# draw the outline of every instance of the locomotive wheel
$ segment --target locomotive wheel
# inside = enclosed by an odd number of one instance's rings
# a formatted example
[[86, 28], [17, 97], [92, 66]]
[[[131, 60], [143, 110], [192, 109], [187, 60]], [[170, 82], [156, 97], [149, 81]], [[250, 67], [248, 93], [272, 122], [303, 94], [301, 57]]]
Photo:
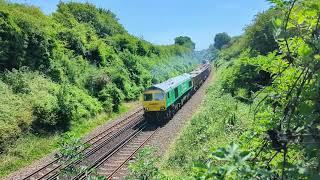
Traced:
[[161, 122], [161, 117], [159, 113], [156, 113], [156, 120], [155, 118], [156, 122]]
[[174, 112], [172, 111], [170, 111], [170, 119], [172, 119], [174, 115]]
[[147, 120], [151, 119], [151, 117], [149, 113], [144, 113], [144, 118]]
[[165, 120], [168, 120], [169, 118], [169, 111], [167, 111], [165, 115]]

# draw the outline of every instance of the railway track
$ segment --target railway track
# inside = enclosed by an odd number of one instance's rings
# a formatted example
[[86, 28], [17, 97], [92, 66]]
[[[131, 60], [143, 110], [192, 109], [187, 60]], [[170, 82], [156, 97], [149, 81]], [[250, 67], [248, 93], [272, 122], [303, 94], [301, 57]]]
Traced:
[[[148, 140], [152, 138], [154, 134], [158, 131], [159, 127], [152, 129], [147, 123], [143, 123], [140, 127], [130, 134], [120, 142], [102, 156], [94, 161], [93, 165], [89, 167], [89, 172], [94, 168], [99, 175], [104, 176], [108, 179], [112, 179], [119, 176], [122, 177], [124, 176], [121, 171], [123, 166], [130, 160], [139, 149], [145, 145]], [[80, 179], [82, 180], [87, 178], [91, 174], [83, 172], [72, 178], [72, 180], [76, 180]]]
[[[141, 108], [121, 120], [116, 121], [105, 130], [84, 142], [84, 144], [90, 144], [76, 153], [82, 156], [81, 160], [76, 160], [67, 164], [63, 163], [62, 159], [63, 157], [56, 159], [39, 169], [35, 171], [22, 180], [55, 179], [85, 179], [94, 170], [100, 175], [107, 177], [107, 179], [111, 179], [114, 177], [123, 177], [124, 175], [121, 171], [123, 167], [141, 147], [143, 147], [148, 140], [157, 132], [159, 128], [150, 129], [150, 125], [143, 121], [144, 117], [143, 114], [144, 110]], [[82, 172], [73, 177], [67, 176], [60, 176], [60, 172], [75, 165], [77, 168], [83, 167], [87, 167], [85, 172]], [[182, 108], [178, 103], [178, 109]]]
[[[131, 128], [141, 122], [143, 118], [143, 109], [140, 108], [128, 116], [116, 122], [109, 127], [105, 130], [84, 142], [85, 144], [89, 144], [90, 146], [83, 149], [78, 152], [78, 154], [83, 153], [85, 158], [89, 157], [115, 138], [120, 134], [130, 128]], [[65, 168], [71, 165], [72, 164], [64, 165], [60, 162], [61, 158], [58, 158], [50, 162], [41, 168], [35, 171], [22, 179], [24, 180], [28, 180], [49, 179], [56, 179], [60, 170]], [[73, 162], [71, 163], [79, 164], [80, 162], [78, 161], [77, 162]]]

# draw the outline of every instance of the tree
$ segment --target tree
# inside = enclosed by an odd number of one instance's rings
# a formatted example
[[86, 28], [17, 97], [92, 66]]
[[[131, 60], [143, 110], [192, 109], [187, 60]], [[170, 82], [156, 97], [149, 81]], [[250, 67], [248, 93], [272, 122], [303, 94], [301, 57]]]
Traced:
[[190, 37], [184, 36], [180, 36], [178, 37], [177, 37], [173, 40], [175, 40], [175, 44], [178, 45], [180, 45], [188, 48], [192, 50], [196, 49], [195, 48], [195, 44], [191, 39]]
[[[74, 20], [80, 23], [86, 23], [93, 27], [99, 37], [103, 37], [110, 36], [118, 34], [126, 34], [126, 31], [122, 25], [118, 23], [118, 21], [115, 16], [111, 11], [100, 8], [97, 8], [94, 4], [87, 3], [67, 2], [69, 3], [59, 2], [57, 11], [54, 15], [55, 19], [64, 24], [73, 26]], [[68, 19], [64, 18], [68, 16]]]
[[270, 9], [266, 11], [258, 14], [252, 24], [246, 28], [245, 32], [248, 40], [248, 44], [252, 50], [254, 50], [264, 55], [268, 54], [268, 53], [278, 49], [278, 45], [275, 39], [274, 34], [274, 26], [273, 21], [274, 17], [279, 17], [280, 13], [280, 12], [274, 9]]
[[221, 50], [222, 47], [226, 45], [228, 45], [231, 40], [231, 37], [225, 32], [221, 33], [219, 33], [215, 35], [214, 42], [214, 47], [215, 47], [220, 50]]

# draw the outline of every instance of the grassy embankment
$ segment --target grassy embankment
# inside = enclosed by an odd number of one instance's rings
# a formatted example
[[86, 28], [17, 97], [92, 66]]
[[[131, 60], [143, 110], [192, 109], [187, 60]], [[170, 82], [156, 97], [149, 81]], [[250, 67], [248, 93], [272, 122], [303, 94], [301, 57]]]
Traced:
[[[132, 165], [132, 176], [143, 177], [149, 171], [148, 177], [154, 177], [162, 179], [175, 179], [179, 178], [190, 179], [319, 179], [320, 159], [320, 137], [320, 110], [319, 90], [320, 84], [319, 48], [320, 27], [319, 20], [320, 4], [315, 1], [306, 0], [290, 1], [273, 1], [271, 8], [258, 14], [250, 25], [246, 27], [243, 36], [229, 38], [224, 36], [223, 40], [230, 39], [228, 43], [219, 48], [219, 54], [216, 63], [221, 63], [218, 67], [218, 80], [208, 89], [203, 107], [193, 118], [180, 135], [162, 165], [164, 171], [159, 171], [154, 162], [150, 168], [150, 158], [145, 158]], [[215, 45], [221, 44], [217, 42], [215, 37]]]
[[[56, 150], [58, 146], [57, 142], [62, 138], [63, 134], [59, 133], [53, 135], [43, 136], [38, 136], [30, 133], [18, 139], [15, 143], [11, 145], [10, 149], [6, 154], [0, 155], [0, 178], [2, 178], [10, 173], [28, 165], [37, 160], [51, 153]], [[104, 124], [109, 121], [113, 120], [136, 107], [136, 102], [125, 103], [121, 105], [118, 113], [106, 114], [108, 113], [102, 113], [93, 118], [83, 121], [78, 122], [71, 125], [70, 131], [67, 131], [75, 136], [73, 137], [79, 138], [84, 136], [99, 126]]]
[[158, 82], [190, 70], [199, 62], [192, 55], [192, 50], [182, 44], [163, 45], [154, 45], [142, 39], [129, 34], [111, 11], [99, 8], [89, 3], [62, 2], [58, 4], [57, 10], [50, 15], [46, 15], [37, 7], [0, 0], [0, 25], [1, 29], [0, 50], [0, 177], [30, 163], [55, 149], [62, 132], [73, 132], [79, 137], [105, 121], [109, 118], [102, 113], [117, 115], [122, 102], [133, 101], [137, 100], [143, 89], [149, 86], [154, 82]]
[[224, 94], [221, 85], [221, 80], [225, 69], [227, 65], [225, 64], [217, 70], [214, 75], [215, 80], [212, 83], [207, 89], [204, 101], [198, 112], [185, 127], [177, 138], [164, 159], [161, 163], [163, 172], [164, 172], [171, 177], [179, 178], [190, 175], [189, 173], [195, 162], [205, 161], [212, 151], [212, 148], [222, 147], [226, 146], [236, 139], [253, 125], [249, 114], [250, 106], [247, 104], [241, 102], [229, 94]]

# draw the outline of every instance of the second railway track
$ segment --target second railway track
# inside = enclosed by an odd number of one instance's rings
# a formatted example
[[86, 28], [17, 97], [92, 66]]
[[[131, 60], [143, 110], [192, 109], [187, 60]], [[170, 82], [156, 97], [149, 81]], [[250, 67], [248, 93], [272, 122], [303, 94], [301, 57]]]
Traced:
[[[89, 173], [91, 169], [95, 169], [98, 174], [107, 178], [107, 179], [111, 179], [115, 178], [116, 179], [124, 177], [126, 175], [122, 171], [123, 166], [133, 157], [136, 152], [148, 142], [158, 130], [160, 128], [151, 126], [146, 123], [144, 123], [132, 133], [128, 135], [120, 142], [102, 156], [95, 160], [91, 167], [90, 166]], [[72, 178], [73, 180], [80, 179], [85, 179], [90, 174], [81, 173], [76, 176]]]
[[[114, 177], [122, 177], [126, 176], [120, 172], [122, 168], [147, 141], [158, 131], [158, 126], [154, 129], [150, 129], [151, 126], [144, 120], [144, 109], [139, 109], [122, 120], [116, 122], [108, 128], [92, 138], [86, 141], [85, 144], [91, 145], [87, 148], [84, 148], [76, 152], [84, 158], [67, 163], [57, 159], [49, 163], [31, 174], [24, 179], [81, 179], [85, 179], [91, 173], [96, 170], [98, 174], [107, 177], [107, 179], [111, 179]], [[189, 88], [187, 92], [181, 92], [184, 96], [179, 97], [175, 91], [176, 100], [172, 106], [168, 106], [168, 111], [162, 116], [158, 114], [154, 117], [168, 119], [172, 118], [171, 108], [173, 113], [177, 111], [182, 107], [180, 106], [186, 103], [193, 94], [199, 88], [210, 73], [210, 65], [206, 64], [194, 71], [188, 76], [186, 75], [180, 78], [174, 80], [178, 83], [180, 83], [179, 87], [187, 87]], [[81, 169], [86, 166], [85, 171], [78, 174], [73, 177], [70, 175], [60, 175], [62, 171], [74, 166], [77, 169]], [[168, 83], [172, 84], [170, 80], [165, 84], [159, 85], [155, 87], [165, 92], [167, 88]], [[147, 111], [145, 115], [150, 122], [153, 122], [148, 118], [152, 118], [148, 112], [150, 103], [143, 104]], [[174, 88], [178, 90], [178, 86]], [[189, 86], [182, 86], [187, 84]], [[183, 82], [180, 82], [182, 78]]]
[[[143, 110], [139, 108], [128, 116], [114, 123], [110, 126], [100, 133], [87, 140], [83, 143], [87, 144], [91, 145], [90, 146], [86, 148], [79, 151], [78, 153], [83, 153], [85, 158], [90, 156], [92, 155], [113, 139], [126, 130], [131, 128], [143, 120]], [[60, 162], [60, 158], [58, 158], [50, 162], [44, 166], [23, 178], [23, 180], [27, 180], [50, 179], [56, 179], [59, 171], [67, 166], [71, 165], [70, 164], [66, 165], [61, 164]], [[75, 162], [74, 163], [78, 164], [81, 162]]]

